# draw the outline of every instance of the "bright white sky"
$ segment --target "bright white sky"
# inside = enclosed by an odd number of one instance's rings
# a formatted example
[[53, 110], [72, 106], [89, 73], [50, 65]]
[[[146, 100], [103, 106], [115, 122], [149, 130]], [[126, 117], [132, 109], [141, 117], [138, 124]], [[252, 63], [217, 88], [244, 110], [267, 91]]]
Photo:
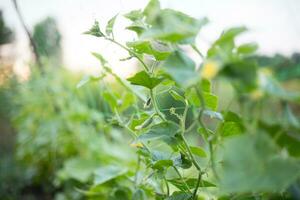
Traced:
[[[183, 0], [161, 0], [162, 6], [177, 9], [195, 17], [209, 17], [210, 23], [201, 33], [199, 37], [199, 47], [205, 51], [209, 43], [215, 39], [221, 32], [225, 28], [238, 25], [245, 25], [251, 30], [240, 39], [245, 42], [256, 41], [260, 46], [260, 52], [267, 54], [282, 53], [288, 55], [296, 51], [300, 51], [300, 8], [300, 0]], [[26, 22], [30, 28], [36, 23], [48, 16], [54, 16], [58, 21], [59, 27], [63, 35], [64, 60], [67, 67], [73, 69], [91, 69], [97, 67], [97, 62], [90, 54], [91, 51], [101, 52], [104, 56], [108, 57], [113, 65], [117, 65], [117, 69], [120, 74], [126, 75], [132, 63], [122, 64], [118, 61], [117, 57], [123, 54], [125, 58], [127, 54], [112, 45], [95, 38], [80, 34], [91, 26], [95, 19], [99, 20], [104, 27], [107, 20], [117, 13], [125, 13], [133, 9], [143, 8], [147, 4], [148, 0], [19, 0], [19, 6]], [[4, 12], [4, 16], [9, 26], [13, 28], [17, 34], [17, 56], [24, 61], [28, 60], [28, 42], [23, 30], [21, 27], [13, 7], [11, 0], [0, 0], [0, 7]], [[129, 32], [122, 29], [126, 26], [127, 21], [120, 18], [117, 23], [115, 34], [120, 41], [132, 36]]]

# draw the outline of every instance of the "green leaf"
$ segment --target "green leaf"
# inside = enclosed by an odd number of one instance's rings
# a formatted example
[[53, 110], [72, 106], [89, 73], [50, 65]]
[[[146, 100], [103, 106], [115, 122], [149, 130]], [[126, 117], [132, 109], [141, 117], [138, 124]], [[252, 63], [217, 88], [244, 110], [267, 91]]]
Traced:
[[195, 70], [195, 62], [184, 53], [180, 51], [175, 51], [161, 64], [162, 68], [173, 78], [173, 80], [183, 87], [187, 87], [192, 84], [196, 82], [196, 81], [199, 77]]
[[118, 15], [117, 13], [115, 16], [108, 21], [106, 28], [106, 33], [108, 36], [113, 35], [113, 29], [116, 19]]
[[211, 82], [207, 79], [203, 79], [205, 78], [201, 79], [200, 84], [200, 89], [204, 92], [211, 93]]
[[139, 35], [141, 35], [147, 28], [147, 26], [141, 21], [136, 21], [134, 22], [130, 25], [125, 28], [127, 29], [135, 32]]
[[147, 200], [147, 197], [145, 191], [142, 189], [138, 189], [133, 193], [132, 200]]
[[[167, 52], [166, 47], [150, 41], [145, 40], [141, 41], [128, 42], [127, 45], [127, 46], [134, 49], [134, 51], [140, 54], [145, 54], [152, 55], [156, 58], [155, 59], [159, 61], [165, 59], [172, 53], [168, 51]], [[160, 46], [162, 50], [159, 50], [158, 47]]]
[[94, 171], [99, 167], [99, 163], [94, 160], [89, 160], [78, 158], [72, 158], [65, 161], [63, 169], [58, 172], [58, 176], [62, 178], [63, 179], [67, 179], [71, 178], [81, 182], [84, 183], [88, 181], [91, 177]]
[[229, 79], [235, 88], [239, 92], [249, 92], [257, 88], [258, 84], [257, 77], [257, 69], [258, 67], [256, 62], [255, 61], [245, 60], [240, 60], [242, 61], [237, 61], [229, 63], [220, 71], [220, 75]]
[[294, 157], [300, 157], [300, 147], [299, 149], [300, 143], [300, 135], [299, 130], [292, 128], [294, 127], [289, 127], [288, 129], [280, 124], [269, 123], [264, 121], [259, 121], [259, 128], [270, 135], [273, 138], [277, 145], [278, 145], [283, 149], [288, 151], [289, 155], [293, 156]]
[[102, 94], [103, 97], [106, 102], [107, 103], [108, 103], [112, 111], [114, 111], [118, 106], [118, 101], [116, 96], [111, 92], [107, 91], [103, 91]]
[[162, 82], [163, 79], [162, 78], [158, 78], [150, 77], [150, 76], [147, 72], [143, 71], [136, 73], [134, 76], [127, 79], [131, 84], [136, 85], [143, 86], [149, 89], [151, 89], [155, 88], [158, 84]]
[[207, 156], [205, 150], [200, 147], [194, 146], [190, 146], [190, 149], [193, 154], [198, 156], [201, 157], [206, 157]]
[[93, 26], [92, 27], [89, 31], [84, 32], [84, 34], [87, 34], [92, 35], [96, 37], [104, 37], [104, 35], [101, 31], [99, 26], [99, 22], [97, 21], [95, 21]]
[[124, 14], [124, 17], [131, 20], [131, 21], [135, 21], [140, 20], [143, 18], [143, 13], [140, 9], [138, 10], [133, 10], [128, 13]]
[[[216, 111], [218, 106], [218, 97], [215, 95], [210, 93], [204, 92], [202, 92], [203, 101], [204, 101], [206, 109], [209, 109], [213, 111]], [[191, 104], [197, 107], [201, 107], [202, 106], [200, 98], [199, 98], [197, 93], [195, 89], [193, 88], [189, 90], [188, 90], [186, 94], [186, 98], [188, 99]]]
[[244, 27], [233, 27], [235, 28], [231, 28], [223, 32], [221, 35], [214, 43], [208, 51], [207, 54], [207, 58], [212, 59], [217, 59], [222, 61], [225, 63], [232, 62], [235, 58], [235, 52], [233, 51], [235, 47], [235, 37], [244, 32], [248, 30]]
[[161, 169], [167, 168], [173, 166], [173, 161], [171, 160], [159, 160], [155, 162], [152, 167], [154, 169], [163, 170]]
[[99, 60], [102, 66], [105, 66], [107, 64], [107, 60], [100, 54], [95, 52], [92, 52], [92, 55]]
[[173, 161], [174, 159], [174, 165], [181, 168], [185, 169], [189, 169], [192, 165], [192, 162], [188, 159], [186, 155], [182, 153], [181, 152], [179, 156], [174, 158]]
[[223, 32], [219, 39], [215, 42], [219, 44], [227, 41], [233, 40], [234, 38], [242, 33], [246, 32], [248, 29], [246, 27], [242, 26], [238, 27], [234, 27], [227, 30]]
[[98, 81], [104, 78], [106, 76], [104, 75], [100, 76], [96, 76], [98, 77], [92, 76], [84, 76], [82, 80], [80, 80], [80, 82], [75, 86], [78, 88], [79, 88], [90, 82]]
[[[189, 189], [194, 189], [196, 187], [197, 183], [197, 179], [195, 178], [186, 178], [184, 179], [185, 183], [179, 178], [175, 178], [177, 179], [169, 179], [168, 182], [169, 182], [176, 187], [182, 191], [187, 191], [187, 190], [186, 186], [187, 185]], [[204, 180], [203, 179], [200, 183], [199, 187], [216, 187], [216, 185], [208, 181]], [[186, 185], [185, 184], [186, 182]]]
[[151, 23], [153, 19], [160, 11], [160, 2], [157, 0], [150, 0], [146, 7], [145, 8], [143, 12], [143, 13], [146, 17], [146, 21], [147, 23]]
[[198, 20], [178, 11], [170, 10], [172, 9], [167, 9], [159, 10], [158, 6], [154, 7], [150, 7], [152, 8], [146, 11], [146, 22], [150, 24], [150, 28], [145, 31], [141, 36], [143, 38], [148, 38], [175, 43], [189, 44], [194, 43], [195, 38], [197, 35], [201, 27], [205, 25], [208, 21], [206, 18]]
[[262, 133], [250, 134], [252, 135], [246, 134], [242, 135], [226, 140], [223, 146], [220, 150], [223, 154], [222, 161], [222, 167], [218, 173], [220, 177], [220, 187], [223, 192], [237, 193], [258, 192], [280, 192], [284, 190], [300, 177], [299, 161], [290, 158], [284, 155], [280, 154], [279, 150], [273, 142], [273, 139]]
[[120, 176], [125, 174], [127, 171], [127, 170], [124, 166], [120, 166], [112, 165], [110, 166], [102, 167], [97, 169], [95, 172], [95, 176], [94, 183], [95, 185], [99, 185], [104, 183], [108, 181], [116, 178]]
[[165, 199], [168, 200], [191, 200], [192, 196], [192, 194], [184, 193], [185, 192], [181, 192], [175, 191], [177, 192], [171, 193], [173, 194]]
[[141, 135], [139, 137], [140, 140], [147, 140], [145, 141], [154, 140], [163, 140], [171, 138], [169, 137], [174, 137], [176, 134], [180, 129], [178, 125], [172, 122], [168, 122], [162, 122], [158, 124], [152, 126], [145, 132]]
[[170, 90], [169, 92], [170, 94], [175, 100], [180, 101], [185, 103], [185, 101], [184, 97], [179, 94], [174, 90]]
[[258, 45], [255, 43], [250, 43], [241, 45], [237, 48], [237, 52], [240, 54], [252, 54], [256, 52], [258, 48]]
[[242, 133], [242, 131], [239, 124], [238, 123], [229, 121], [230, 122], [224, 122], [222, 125], [221, 132], [222, 130], [222, 136], [226, 136], [224, 137], [238, 135]]

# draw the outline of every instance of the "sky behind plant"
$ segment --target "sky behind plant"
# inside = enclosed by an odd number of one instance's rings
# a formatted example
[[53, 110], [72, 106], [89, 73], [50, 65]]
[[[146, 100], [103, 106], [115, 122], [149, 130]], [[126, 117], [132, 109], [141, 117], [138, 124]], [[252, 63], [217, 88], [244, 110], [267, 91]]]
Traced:
[[[225, 28], [238, 25], [245, 25], [251, 30], [240, 39], [243, 41], [256, 41], [260, 46], [259, 52], [267, 54], [282, 53], [287, 55], [300, 50], [300, 12], [300, 1], [296, 0], [217, 0], [161, 0], [162, 6], [179, 10], [198, 18], [206, 16], [210, 19], [210, 23], [200, 34], [198, 40], [199, 48], [205, 51], [211, 41], [213, 41], [221, 32]], [[97, 62], [90, 54], [91, 51], [101, 52], [106, 56], [110, 58], [113, 65], [123, 66], [117, 70], [122, 74], [127, 74], [132, 63], [122, 64], [114, 58], [116, 54], [126, 57], [126, 53], [110, 44], [81, 34], [91, 26], [96, 18], [104, 27], [107, 20], [111, 17], [118, 13], [122, 14], [134, 9], [142, 8], [147, 4], [147, 0], [50, 0], [46, 1], [36, 0], [19, 0], [19, 5], [25, 20], [30, 28], [36, 23], [48, 16], [52, 16], [57, 19], [63, 37], [64, 59], [67, 67], [74, 69], [95, 69], [97, 66]], [[23, 51], [28, 48], [27, 43], [27, 39], [14, 11], [11, 0], [0, 0], [0, 9], [4, 10], [4, 15], [9, 26], [15, 30], [17, 38], [17, 56], [21, 61], [28, 60], [29, 55], [29, 51]], [[120, 41], [133, 36], [130, 32], [123, 30], [127, 23], [125, 19], [119, 18], [117, 24], [115, 34]]]

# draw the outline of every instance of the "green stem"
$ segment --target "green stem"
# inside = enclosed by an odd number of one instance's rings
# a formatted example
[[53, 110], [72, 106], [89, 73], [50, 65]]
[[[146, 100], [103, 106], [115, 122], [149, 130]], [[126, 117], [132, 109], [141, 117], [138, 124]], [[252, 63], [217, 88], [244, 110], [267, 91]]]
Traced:
[[193, 194], [193, 199], [196, 199], [197, 192], [200, 185], [200, 184], [202, 177], [202, 173], [199, 173], [196, 186], [194, 191]]
[[[181, 134], [182, 139], [185, 146], [188, 152], [190, 158], [192, 162], [196, 168], [199, 172], [197, 183], [198, 182], [200, 183], [203, 172], [202, 172], [201, 168], [197, 162], [193, 154], [192, 153], [187, 141], [185, 137], [184, 138], [185, 128], [186, 119], [188, 108], [188, 103], [186, 100], [185, 104], [186, 104], [184, 112], [182, 117], [181, 124], [182, 129]], [[196, 200], [196, 196], [199, 186], [199, 184], [197, 184], [195, 189], [193, 193], [193, 200]]]
[[142, 59], [133, 51], [122, 44], [118, 42], [113, 39], [106, 37], [105, 38], [105, 39], [119, 46], [128, 52], [129, 52], [129, 54], [133, 55], [135, 58], [139, 60], [139, 61], [143, 66], [146, 71], [149, 72], [149, 68], [148, 67]]
[[202, 59], [204, 59], [204, 56], [201, 52], [196, 46], [197, 45], [192, 44], [191, 46]]
[[105, 71], [116, 79], [117, 82], [121, 84], [124, 88], [130, 92], [131, 92], [137, 96], [140, 100], [144, 102], [146, 101], [140, 94], [135, 91], [125, 82], [116, 74], [108, 67], [107, 66], [103, 66]]
[[150, 89], [150, 97], [154, 108], [157, 115], [164, 121], [166, 121], [165, 117], [163, 116], [159, 109], [155, 98], [154, 95], [153, 89]]
[[189, 192], [190, 193], [191, 193], [190, 189], [186, 182], [180, 173], [176, 166], [173, 166], [173, 167], [175, 171], [178, 175], [181, 180], [184, 184], [186, 188]]

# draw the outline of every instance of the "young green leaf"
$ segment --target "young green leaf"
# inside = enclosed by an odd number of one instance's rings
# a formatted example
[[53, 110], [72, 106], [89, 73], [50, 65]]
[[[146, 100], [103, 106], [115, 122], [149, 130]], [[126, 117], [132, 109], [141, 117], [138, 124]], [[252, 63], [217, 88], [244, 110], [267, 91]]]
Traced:
[[113, 30], [116, 19], [118, 15], [119, 14], [116, 15], [108, 21], [106, 28], [106, 33], [108, 36], [113, 35]]
[[148, 89], [152, 89], [156, 87], [159, 83], [161, 83], [163, 79], [162, 78], [158, 78], [152, 77], [146, 72], [144, 71], [143, 71], [136, 73], [134, 76], [127, 79], [131, 84], [136, 85], [142, 86], [148, 88]]
[[90, 82], [98, 81], [104, 78], [106, 76], [104, 75], [100, 76], [84, 76], [82, 80], [80, 80], [80, 81], [76, 86], [76, 88], [79, 88]]
[[92, 52], [92, 55], [98, 59], [101, 63], [102, 66], [106, 65], [107, 63], [106, 59], [100, 54], [95, 52]]
[[92, 27], [89, 31], [84, 32], [84, 34], [87, 34], [92, 35], [96, 37], [104, 37], [104, 35], [101, 31], [99, 26], [99, 22], [97, 21], [95, 21], [93, 26]]
[[190, 146], [190, 149], [193, 154], [198, 156], [201, 157], [206, 157], [207, 156], [205, 150], [200, 147], [194, 146]]
[[128, 20], [129, 19], [134, 22], [134, 21], [141, 20], [143, 17], [143, 11], [142, 13], [141, 9], [137, 10], [130, 11], [129, 13], [124, 14], [124, 18], [125, 16]]
[[256, 52], [258, 48], [258, 45], [255, 43], [250, 43], [241, 45], [237, 48], [237, 52], [240, 54], [252, 54]]
[[159, 160], [155, 162], [152, 167], [154, 169], [163, 170], [161, 169], [167, 168], [173, 166], [173, 161], [171, 160]]

